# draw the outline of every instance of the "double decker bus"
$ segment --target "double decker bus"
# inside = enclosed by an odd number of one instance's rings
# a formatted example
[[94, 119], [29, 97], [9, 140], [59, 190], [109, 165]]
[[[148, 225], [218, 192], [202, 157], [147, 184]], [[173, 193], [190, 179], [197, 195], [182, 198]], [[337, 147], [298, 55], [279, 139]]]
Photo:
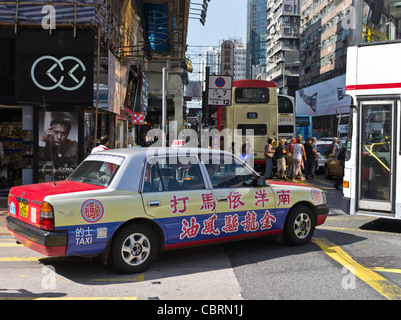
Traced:
[[401, 40], [396, 40], [390, 42], [366, 43], [348, 48], [347, 56], [346, 93], [352, 97], [352, 105], [350, 110], [346, 158], [344, 172], [343, 188], [344, 210], [349, 213], [397, 219], [401, 219], [401, 102], [401, 74], [393, 70], [401, 70], [401, 60], [399, 56], [401, 49]]
[[287, 95], [282, 94], [278, 94], [278, 139], [284, 139], [287, 141], [296, 136], [296, 124], [295, 105], [295, 101], [294, 97]]
[[[264, 170], [265, 164], [264, 154], [265, 146], [268, 138], [273, 138], [277, 144], [278, 132], [278, 113], [277, 86], [274, 82], [261, 80], [239, 80], [233, 81], [232, 88], [232, 105], [225, 107], [222, 118], [222, 122], [224, 129], [229, 129], [233, 136], [234, 141], [238, 141], [243, 142], [246, 138], [251, 142], [251, 146], [253, 150], [254, 168], [260, 172]], [[237, 142], [237, 148], [241, 147]]]

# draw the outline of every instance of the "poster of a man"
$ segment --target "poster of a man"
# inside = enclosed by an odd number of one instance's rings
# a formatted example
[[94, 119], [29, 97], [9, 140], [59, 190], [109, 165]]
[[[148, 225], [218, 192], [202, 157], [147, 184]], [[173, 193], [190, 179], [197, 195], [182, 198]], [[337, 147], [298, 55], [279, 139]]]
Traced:
[[66, 112], [42, 112], [39, 116], [39, 132], [44, 132], [39, 135], [39, 182], [49, 182], [55, 180], [64, 180], [74, 170], [78, 163], [78, 139], [77, 118], [74, 114]]

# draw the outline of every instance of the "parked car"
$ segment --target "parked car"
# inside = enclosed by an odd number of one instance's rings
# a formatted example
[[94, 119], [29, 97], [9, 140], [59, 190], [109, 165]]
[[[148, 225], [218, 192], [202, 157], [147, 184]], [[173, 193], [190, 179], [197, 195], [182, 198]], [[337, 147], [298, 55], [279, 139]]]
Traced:
[[7, 223], [7, 227], [16, 240], [28, 247], [48, 256], [93, 255], [102, 255], [103, 261], [109, 263], [119, 271], [125, 273], [141, 272], [151, 265], [160, 251], [196, 245], [204, 245], [217, 242], [282, 233], [289, 243], [299, 245], [309, 242], [316, 226], [324, 223], [328, 213], [325, 194], [319, 189], [283, 182], [268, 181], [239, 159], [230, 153], [218, 150], [190, 148], [135, 148], [108, 150], [90, 154], [65, 181], [60, 181], [15, 187], [10, 190]]
[[341, 160], [338, 159], [341, 149], [339, 149], [335, 154], [333, 157], [329, 157], [326, 161], [324, 168], [325, 175], [326, 179], [330, 179], [334, 176], [340, 177], [343, 176], [344, 172], [344, 168], [341, 164]]
[[318, 140], [316, 143], [316, 151], [318, 155], [318, 169], [320, 172], [324, 172], [324, 169], [326, 161], [328, 158], [328, 153], [330, 150], [331, 143], [330, 142], [322, 141]]

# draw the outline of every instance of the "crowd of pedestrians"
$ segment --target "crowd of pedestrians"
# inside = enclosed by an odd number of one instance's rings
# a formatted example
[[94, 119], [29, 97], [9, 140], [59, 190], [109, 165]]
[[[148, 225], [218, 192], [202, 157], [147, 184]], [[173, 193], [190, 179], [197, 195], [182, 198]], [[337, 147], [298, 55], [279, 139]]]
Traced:
[[[265, 151], [266, 169], [264, 175], [267, 179], [272, 179], [272, 168], [273, 158], [277, 159], [277, 178], [291, 180], [292, 182], [296, 182], [298, 178], [302, 181], [306, 179], [313, 179], [318, 166], [318, 155], [316, 149], [316, 137], [307, 137], [304, 143], [302, 136], [298, 135], [296, 139], [292, 138], [287, 145], [284, 139], [279, 139], [277, 149], [273, 148], [274, 139], [269, 138], [265, 147]], [[330, 155], [334, 156], [339, 146], [337, 142], [337, 138], [334, 138], [330, 148]], [[304, 171], [305, 177], [302, 175]]]

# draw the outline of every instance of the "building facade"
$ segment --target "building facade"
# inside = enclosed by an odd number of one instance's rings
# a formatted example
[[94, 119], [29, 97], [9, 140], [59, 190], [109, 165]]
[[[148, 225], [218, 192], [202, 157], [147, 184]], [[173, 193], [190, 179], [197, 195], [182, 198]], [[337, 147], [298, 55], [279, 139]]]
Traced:
[[298, 88], [298, 79], [300, 62], [298, 49], [299, 45], [299, 36], [300, 8], [298, 0], [276, 0], [268, 2], [267, 15], [267, 43], [266, 72], [259, 77], [276, 83], [280, 93], [294, 96], [295, 92]]
[[[185, 51], [190, 0], [157, 1], [135, 0], [77, 0], [73, 2], [59, 2], [44, 6], [42, 1], [33, 0], [28, 2], [12, 1], [0, 3], [0, 140], [6, 156], [0, 167], [1, 190], [6, 194], [11, 186], [64, 179], [89, 154], [102, 135], [108, 135], [111, 149], [142, 144], [142, 136], [150, 129], [161, 127], [161, 78], [162, 68], [167, 66], [169, 74], [168, 95], [168, 111], [178, 122], [178, 130], [183, 127], [183, 89], [186, 79]], [[155, 30], [160, 31], [164, 35], [155, 34]]]
[[247, 41], [246, 46], [247, 50], [246, 63], [246, 78], [249, 79], [255, 78], [259, 74], [265, 71], [266, 65], [266, 52], [267, 30], [267, 0], [248, 0], [247, 13]]

